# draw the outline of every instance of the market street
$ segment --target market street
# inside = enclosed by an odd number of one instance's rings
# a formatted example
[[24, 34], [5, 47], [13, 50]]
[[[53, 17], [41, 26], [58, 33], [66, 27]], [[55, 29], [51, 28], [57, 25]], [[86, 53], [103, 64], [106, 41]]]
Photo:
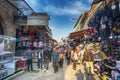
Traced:
[[26, 72], [20, 75], [15, 77], [16, 78], [10, 79], [13, 80], [100, 80], [97, 75], [93, 77], [89, 75], [86, 74], [84, 70], [84, 66], [83, 65], [79, 65], [77, 66], [77, 70], [76, 71], [72, 69], [72, 64], [68, 66], [67, 66], [65, 62], [64, 65], [64, 66], [61, 70], [60, 68], [58, 73], [54, 73], [52, 65], [52, 63], [50, 63], [50, 67], [49, 72], [45, 72], [42, 70], [37, 70], [34, 66], [34, 70], [36, 71], [30, 72]]
[[0, 80], [120, 80], [120, 0], [0, 0]]

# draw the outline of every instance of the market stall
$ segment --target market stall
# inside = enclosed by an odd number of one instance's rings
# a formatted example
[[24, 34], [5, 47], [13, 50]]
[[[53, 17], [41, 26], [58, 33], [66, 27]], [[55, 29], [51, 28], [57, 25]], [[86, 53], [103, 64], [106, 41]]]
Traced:
[[119, 80], [120, 78], [120, 62], [119, 64], [120, 58], [120, 5], [119, 7], [120, 3], [119, 0], [115, 2], [114, 2], [110, 5], [104, 5], [104, 8], [103, 6], [99, 8], [98, 9], [93, 17], [93, 18], [90, 19], [88, 26], [89, 26], [87, 34], [88, 37], [89, 35], [88, 40], [92, 43], [100, 42], [99, 43], [101, 44], [101, 48], [102, 52], [104, 52], [106, 56], [107, 54], [107, 59], [103, 59], [99, 61], [95, 61], [95, 66], [99, 67], [100, 73], [103, 80]]

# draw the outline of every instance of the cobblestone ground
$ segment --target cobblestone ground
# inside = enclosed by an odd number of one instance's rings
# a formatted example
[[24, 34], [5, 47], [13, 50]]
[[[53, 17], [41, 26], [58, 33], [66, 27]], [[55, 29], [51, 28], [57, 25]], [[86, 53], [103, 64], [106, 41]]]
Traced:
[[[20, 75], [15, 77], [16, 78], [10, 79], [13, 80], [100, 80], [97, 76], [97, 75], [93, 77], [90, 75], [89, 76], [85, 74], [84, 67], [83, 65], [77, 65], [77, 70], [73, 70], [72, 68], [72, 64], [71, 63], [68, 67], [65, 62], [64, 65], [64, 66], [61, 70], [60, 68], [58, 73], [54, 73], [52, 66], [52, 63], [50, 63], [50, 66], [48, 67], [50, 67], [48, 72], [44, 72], [43, 70], [38, 70], [36, 69], [38, 68], [34, 67], [34, 71], [32, 72], [24, 72], [24, 73]], [[34, 66], [36, 66], [36, 65], [35, 63]]]

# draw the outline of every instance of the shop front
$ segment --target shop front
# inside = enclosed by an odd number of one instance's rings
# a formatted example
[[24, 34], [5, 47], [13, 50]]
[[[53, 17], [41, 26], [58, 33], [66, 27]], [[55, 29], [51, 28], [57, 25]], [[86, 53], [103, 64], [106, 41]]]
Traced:
[[119, 64], [120, 58], [120, 53], [119, 55], [120, 51], [120, 5], [119, 7], [120, 3], [119, 0], [115, 2], [112, 2], [112, 3], [108, 5], [104, 5], [104, 6], [98, 8], [94, 15], [90, 20], [88, 26], [89, 26], [87, 34], [91, 39], [89, 39], [91, 43], [100, 41], [99, 42], [101, 46], [101, 50], [103, 51], [106, 56], [107, 54], [107, 59], [102, 60], [98, 61], [95, 62], [95, 66], [98, 65], [99, 65], [101, 71], [100, 73], [103, 79], [104, 80], [119, 80], [120, 78], [120, 62]]

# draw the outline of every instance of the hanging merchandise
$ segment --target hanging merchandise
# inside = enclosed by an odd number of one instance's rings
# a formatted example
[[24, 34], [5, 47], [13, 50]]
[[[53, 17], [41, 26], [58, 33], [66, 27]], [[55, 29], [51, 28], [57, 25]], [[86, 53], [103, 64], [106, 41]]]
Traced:
[[33, 42], [30, 42], [30, 47], [33, 48]]
[[107, 80], [107, 76], [104, 75], [102, 78], [102, 80]]
[[35, 41], [34, 40], [33, 45], [36, 49], [38, 46], [38, 45], [37, 41]]
[[111, 7], [113, 18], [115, 18], [119, 16], [120, 14], [118, 11], [119, 11], [119, 2], [115, 2], [117, 3], [113, 2]]
[[112, 77], [112, 79], [117, 80], [117, 77], [120, 76], [120, 74], [117, 70], [113, 70], [111, 71]]
[[25, 45], [26, 41], [23, 41], [22, 44], [23, 47], [25, 47]]
[[91, 36], [94, 37], [94, 29], [91, 25], [90, 30]]
[[30, 41], [26, 41], [26, 47], [29, 48], [30, 48]]
[[43, 42], [40, 41], [38, 44], [38, 45], [39, 48], [43, 48], [43, 44], [44, 46]]
[[33, 31], [30, 31], [29, 33], [29, 37], [30, 35], [33, 42], [35, 39], [34, 34], [33, 36]]

